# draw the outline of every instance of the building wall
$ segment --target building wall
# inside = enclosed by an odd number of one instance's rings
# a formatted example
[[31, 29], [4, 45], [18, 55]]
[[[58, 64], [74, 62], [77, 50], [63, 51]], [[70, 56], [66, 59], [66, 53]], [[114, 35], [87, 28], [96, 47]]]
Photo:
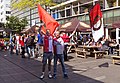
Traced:
[[[63, 4], [60, 4], [56, 6], [50, 8], [51, 10], [51, 15], [58, 21], [59, 21], [60, 24], [62, 24], [68, 21], [72, 18], [76, 17], [81, 21], [85, 22], [89, 24], [89, 17], [88, 12], [90, 8], [93, 4], [93, 0], [73, 0], [73, 3], [71, 0], [71, 2], [69, 1]], [[101, 0], [100, 2], [101, 8], [103, 12], [104, 22], [104, 24], [109, 24], [120, 20], [120, 12], [119, 14], [120, 8], [120, 0]]]
[[0, 22], [5, 23], [6, 21], [7, 16], [10, 16], [11, 13], [10, 8], [10, 2], [12, 1], [8, 0], [0, 0]]
[[[89, 18], [88, 11], [93, 4], [93, 0], [61, 0], [61, 2], [65, 2], [52, 7], [50, 7], [50, 9], [51, 13], [50, 11], [51, 16], [52, 16], [61, 24], [62, 24], [68, 21], [72, 18], [76, 17], [81, 21], [85, 22], [89, 24]], [[114, 22], [120, 20], [120, 12], [119, 14], [120, 6], [120, 0], [99, 0], [102, 2], [100, 2], [103, 13], [104, 21], [105, 24], [109, 24]], [[26, 17], [28, 21], [30, 26], [37, 24], [39, 27], [41, 23], [39, 18], [37, 8], [31, 8], [33, 9], [26, 8], [25, 9], [21, 11], [16, 9], [12, 10], [12, 15], [17, 16], [20, 18], [22, 18]], [[16, 1], [19, 1], [17, 0], [12, 0], [12, 4], [13, 3]], [[57, 1], [59, 0], [54, 0]]]
[[[35, 24], [39, 26], [41, 25], [41, 23], [39, 17], [37, 8], [30, 8], [32, 9], [28, 8], [26, 8], [22, 10], [13, 9], [11, 12], [11, 15], [19, 17], [21, 19], [25, 17], [27, 18], [29, 24], [27, 25], [31, 26], [34, 26]], [[66, 0], [54, 0], [54, 2], [60, 3], [61, 2], [68, 1]], [[16, 2], [20, 0], [11, 0], [11, 4], [12, 4]]]
[[[71, 19], [75, 17], [77, 17], [79, 20], [88, 24], [90, 24], [89, 18], [89, 14], [88, 12], [90, 8], [93, 4], [93, 0], [73, 0], [60, 4], [59, 4], [56, 6], [50, 8], [51, 10], [51, 14], [60, 24], [64, 24], [64, 23], [69, 21]], [[103, 13], [104, 23], [105, 28], [107, 26], [106, 30], [107, 32], [106, 36], [108, 36], [108, 35], [112, 37], [113, 34], [110, 33], [113, 33], [113, 32], [109, 29], [113, 27], [108, 25], [112, 25], [112, 23], [117, 22], [119, 21], [120, 23], [120, 0], [100, 0], [101, 9]], [[119, 45], [120, 41], [120, 29], [119, 29], [120, 27], [118, 27], [118, 28], [114, 30], [114, 36], [115, 35], [117, 36], [113, 38], [117, 40], [116, 41]]]
[[[27, 19], [29, 24], [27, 25], [32, 26], [36, 24], [37, 25], [41, 24], [40, 23], [39, 16], [38, 15], [37, 8], [30, 8], [32, 9], [28, 8], [26, 8], [22, 10], [14, 9], [11, 10], [11, 14], [12, 16], [16, 16], [20, 18], [20, 19], [25, 18]], [[11, 3], [12, 4], [19, 1], [20, 0], [12, 0]]]

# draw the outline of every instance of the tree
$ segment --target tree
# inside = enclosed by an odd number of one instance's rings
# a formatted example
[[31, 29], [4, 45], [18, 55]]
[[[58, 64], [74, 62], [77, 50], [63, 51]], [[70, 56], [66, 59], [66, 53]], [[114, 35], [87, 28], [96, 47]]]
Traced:
[[3, 27], [4, 27], [4, 23], [1, 23], [0, 21], [0, 28]]
[[21, 21], [18, 17], [12, 16], [11, 17], [7, 17], [7, 21], [5, 25], [7, 29], [8, 28], [12, 30], [16, 30], [14, 31], [20, 32], [23, 28], [24, 30], [25, 25], [26, 27], [28, 23], [26, 19], [26, 18], [21, 19]]
[[38, 3], [42, 5], [51, 6], [55, 5], [54, 1], [52, 0], [20, 0], [20, 1], [13, 4], [12, 3], [12, 8], [23, 9], [29, 7], [27, 8], [31, 7], [31, 8], [36, 6], [37, 3], [38, 5]]

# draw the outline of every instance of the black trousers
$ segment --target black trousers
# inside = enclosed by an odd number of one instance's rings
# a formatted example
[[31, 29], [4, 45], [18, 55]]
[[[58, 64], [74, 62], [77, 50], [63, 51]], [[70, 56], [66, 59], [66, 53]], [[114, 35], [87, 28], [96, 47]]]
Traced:
[[25, 54], [24, 56], [25, 52], [25, 47], [22, 47], [21, 45], [22, 53], [21, 51], [22, 57], [23, 58], [25, 58]]
[[64, 45], [64, 61], [68, 61], [67, 50], [67, 45]]

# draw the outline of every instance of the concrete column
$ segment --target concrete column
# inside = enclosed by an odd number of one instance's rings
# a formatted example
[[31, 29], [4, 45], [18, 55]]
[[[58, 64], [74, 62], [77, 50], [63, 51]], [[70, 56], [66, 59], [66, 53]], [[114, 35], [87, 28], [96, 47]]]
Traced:
[[66, 6], [65, 9], [65, 17], [67, 17], [66, 14], [67, 16], [66, 11]]
[[79, 8], [80, 4], [78, 1], [78, 14], [80, 14], [80, 6]]
[[118, 45], [119, 43], [119, 28], [116, 28], [116, 41]]
[[116, 6], [118, 6], [119, 0], [116, 0]]
[[106, 33], [105, 31], [105, 37], [108, 38], [108, 28], [105, 28]]

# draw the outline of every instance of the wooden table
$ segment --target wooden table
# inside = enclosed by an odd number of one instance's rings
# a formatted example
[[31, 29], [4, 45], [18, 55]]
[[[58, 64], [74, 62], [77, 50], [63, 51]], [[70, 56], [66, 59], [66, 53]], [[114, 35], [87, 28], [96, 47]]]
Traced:
[[82, 49], [88, 51], [89, 48], [90, 50], [91, 51], [96, 51], [97, 48], [99, 48], [99, 46], [86, 46], [82, 45], [84, 46], [77, 46], [80, 48], [84, 48]]
[[101, 57], [104, 55], [102, 54], [106, 52], [102, 51], [95, 50], [99, 48], [99, 46], [78, 46], [79, 48], [83, 48], [83, 51], [90, 52], [90, 55], [94, 54], [95, 55], [95, 59], [96, 59], [100, 56]]
[[120, 62], [120, 56], [111, 56], [112, 58], [112, 63], [115, 64], [116, 62]]

